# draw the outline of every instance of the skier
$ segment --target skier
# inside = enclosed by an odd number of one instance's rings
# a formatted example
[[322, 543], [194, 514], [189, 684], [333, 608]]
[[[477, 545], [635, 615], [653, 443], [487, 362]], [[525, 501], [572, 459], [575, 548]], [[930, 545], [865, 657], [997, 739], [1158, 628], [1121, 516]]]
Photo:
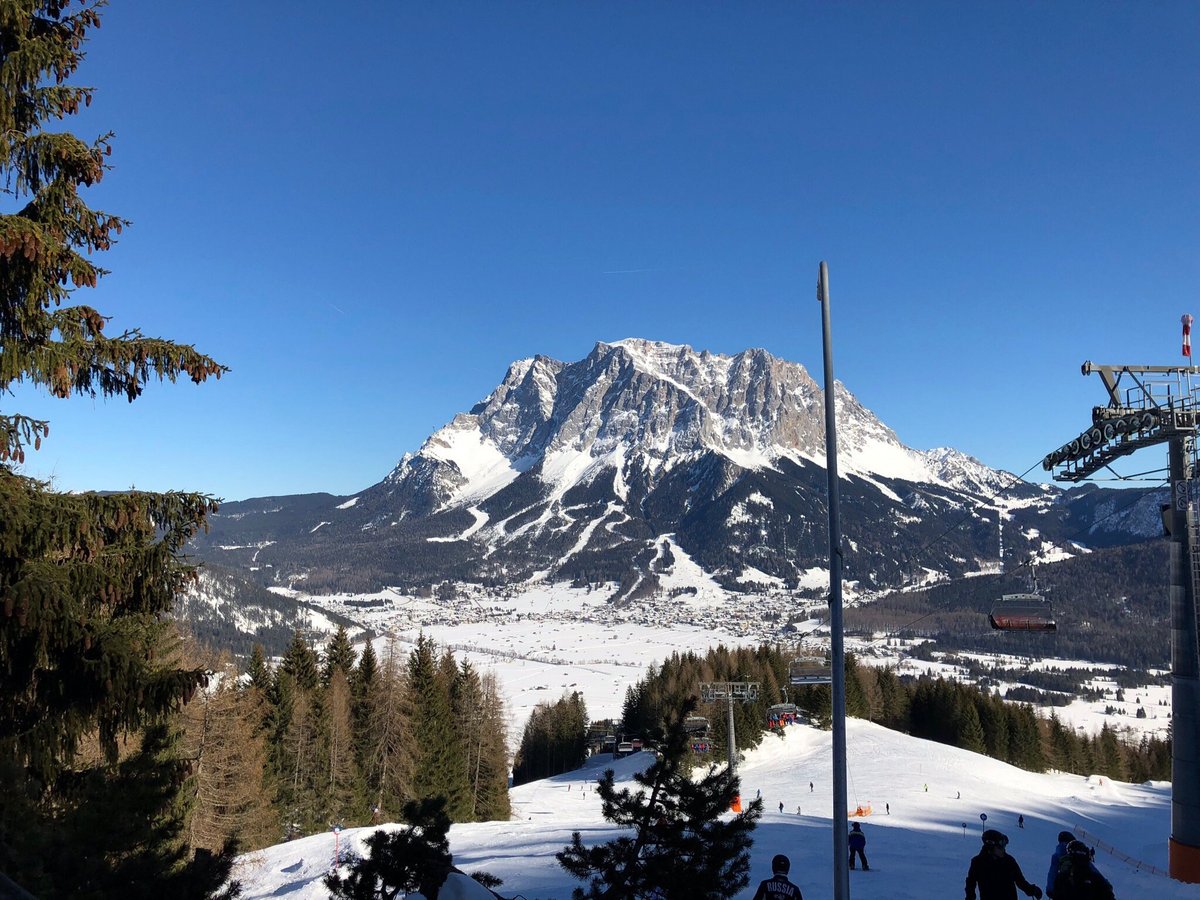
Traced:
[[772, 900], [772, 898], [792, 898], [796, 900], [803, 900], [802, 895], [798, 887], [789, 881], [787, 876], [790, 869], [790, 860], [786, 855], [778, 854], [772, 859], [772, 877], [761, 882], [752, 900]]
[[956, 799], [961, 799], [961, 793], [962, 792], [958, 791], [956, 793]]
[[810, 780], [810, 793], [812, 793], [814, 789], [813, 781], [812, 783]]
[[885, 803], [885, 811], [887, 815], [890, 815], [890, 803]]
[[1058, 843], [1052, 855], [1046, 881], [1045, 893], [1047, 897], [1054, 899], [1054, 883], [1061, 861], [1066, 856], [1068, 845], [1075, 839], [1072, 832], [1063, 830], [1058, 835]]
[[778, 807], [780, 813], [782, 814], [784, 810], [784, 805], [783, 801], [780, 801]]
[[965, 888], [966, 900], [975, 900], [977, 885], [980, 900], [1016, 900], [1016, 887], [1020, 887], [1023, 892], [1036, 900], [1041, 900], [1043, 894], [1041, 888], [1025, 879], [1016, 860], [1006, 854], [1007, 836], [993, 829], [988, 829], [982, 833], [983, 846], [979, 854], [972, 858], [966, 879]]
[[1054, 890], [1052, 897], [1056, 900], [1115, 900], [1112, 886], [1100, 873], [1092, 861], [1089, 848], [1082, 841], [1072, 840], [1067, 847], [1054, 880]]
[[857, 854], [862, 863], [862, 869], [867, 872], [870, 868], [864, 852], [865, 848], [866, 840], [865, 834], [862, 832], [860, 823], [856, 822], [852, 824], [852, 829], [848, 836], [849, 851], [849, 869], [855, 869], [855, 855]]
[[1023, 814], [1018, 816], [1018, 827], [1022, 829], [1024, 828], [1024, 818]]

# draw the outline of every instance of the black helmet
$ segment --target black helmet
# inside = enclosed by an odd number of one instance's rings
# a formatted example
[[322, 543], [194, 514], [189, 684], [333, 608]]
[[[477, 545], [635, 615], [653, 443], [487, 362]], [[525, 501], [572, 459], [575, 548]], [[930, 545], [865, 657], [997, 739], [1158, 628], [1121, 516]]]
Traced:
[[1090, 857], [1090, 851], [1086, 844], [1078, 840], [1072, 840], [1068, 845], [1066, 849], [1067, 853], [1074, 856]]
[[859, 831], [861, 830], [861, 823], [857, 822], [853, 822], [855, 823], [852, 823], [852, 830]]
[[1063, 830], [1058, 834], [1058, 842], [1068, 844], [1075, 839], [1072, 832]]
[[997, 830], [989, 829], [982, 832], [982, 841], [985, 846], [994, 846], [1005, 847], [1008, 842], [1007, 836]]
[[772, 872], [775, 874], [788, 874], [790, 867], [790, 860], [786, 855], [778, 854], [772, 858]]

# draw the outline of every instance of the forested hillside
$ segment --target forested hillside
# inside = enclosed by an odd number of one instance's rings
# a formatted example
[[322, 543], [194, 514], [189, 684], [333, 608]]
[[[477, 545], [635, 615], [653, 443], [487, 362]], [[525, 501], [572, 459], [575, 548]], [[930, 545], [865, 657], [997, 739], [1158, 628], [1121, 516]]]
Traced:
[[1168, 601], [1168, 543], [1160, 539], [1132, 545], [1099, 550], [1035, 568], [1039, 591], [1051, 601], [1058, 629], [1054, 635], [1000, 634], [989, 629], [987, 614], [1002, 594], [1030, 591], [1030, 571], [1026, 566], [1006, 575], [961, 579], [922, 590], [895, 592], [880, 599], [845, 609], [847, 631], [934, 638], [941, 650], [971, 650], [1031, 656], [1094, 660], [1135, 669], [1170, 668]]
[[[1008, 702], [996, 693], [944, 679], [898, 677], [892, 669], [861, 666], [849, 655], [846, 662], [846, 715], [876, 722], [893, 729], [991, 756], [1033, 771], [1058, 770], [1086, 774], [1099, 773], [1121, 780], [1170, 779], [1170, 743], [1147, 737], [1136, 746], [1121, 743], [1107, 726], [1093, 739], [1062, 726], [1056, 717], [1041, 720], [1029, 704]], [[755, 747], [767, 736], [768, 708], [788, 698], [810, 717], [827, 728], [831, 718], [831, 690], [829, 686], [787, 687], [790, 655], [781, 648], [762, 644], [756, 648], [715, 648], [702, 657], [695, 653], [676, 654], [650, 670], [645, 678], [629, 690], [624, 709], [624, 732], [660, 740], [666, 715], [700, 692], [702, 681], [756, 681], [761, 685], [757, 701], [734, 704], [735, 736], [739, 751]], [[727, 711], [724, 702], [697, 707], [706, 717], [712, 760], [727, 757]]]
[[391, 643], [379, 659], [368, 642], [357, 659], [344, 629], [339, 630], [321, 658], [297, 631], [277, 668], [269, 666], [260, 647], [253, 651], [247, 678], [224, 677], [217, 689], [194, 700], [186, 709], [184, 740], [189, 758], [197, 760], [188, 840], [197, 848], [219, 847], [230, 834], [236, 834], [248, 849], [270, 845], [282, 839], [327, 830], [334, 822], [348, 826], [395, 819], [406, 800], [444, 796], [452, 821], [508, 819], [508, 755], [502, 704], [494, 676], [479, 673], [422, 637], [406, 657]]

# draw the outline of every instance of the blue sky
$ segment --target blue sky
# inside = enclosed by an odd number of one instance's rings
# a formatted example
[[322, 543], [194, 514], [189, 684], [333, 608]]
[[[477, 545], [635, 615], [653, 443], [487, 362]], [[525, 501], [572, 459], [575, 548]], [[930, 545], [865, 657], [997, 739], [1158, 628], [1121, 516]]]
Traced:
[[[51, 418], [51, 438], [24, 469], [65, 489], [198, 489], [228, 498], [316, 491], [348, 494], [376, 482], [432, 431], [491, 392], [512, 360], [540, 353], [568, 361], [584, 357], [596, 341], [638, 336], [727, 353], [759, 346], [821, 374], [820, 310], [813, 293], [818, 261], [830, 262], [836, 375], [912, 447], [952, 446], [1019, 474], [1080, 430], [1104, 398], [1098, 376], [1081, 377], [1079, 363], [1179, 364], [1179, 315], [1200, 312], [1200, 91], [1200, 6], [1191, 2], [1118, 3], [514, 2], [113, 3], [75, 81], [97, 86], [96, 102], [69, 126], [83, 137], [114, 130], [113, 170], [87, 199], [134, 222], [102, 262], [113, 274], [79, 298], [113, 317], [110, 331], [128, 327], [194, 344], [234, 370], [217, 384], [150, 386], [138, 402], [43, 399], [23, 389], [3, 407]], [[1142, 450], [1134, 471], [1165, 465], [1165, 451]]]

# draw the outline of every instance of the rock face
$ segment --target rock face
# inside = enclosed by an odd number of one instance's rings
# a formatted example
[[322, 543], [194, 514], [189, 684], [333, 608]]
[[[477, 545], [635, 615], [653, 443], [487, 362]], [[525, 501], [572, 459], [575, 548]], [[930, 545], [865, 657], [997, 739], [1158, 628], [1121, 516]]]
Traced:
[[[386, 584], [415, 586], [446, 579], [503, 583], [540, 576], [583, 583], [620, 582], [616, 597], [656, 590], [657, 578], [687, 557], [730, 589], [766, 583], [803, 587], [806, 573], [827, 565], [824, 393], [802, 366], [754, 349], [730, 357], [659, 342], [631, 339], [597, 345], [584, 359], [569, 364], [541, 356], [515, 362], [491, 395], [430, 436], [416, 453], [405, 455], [385, 479], [352, 498], [311, 495], [227, 503], [199, 548], [203, 556], [256, 571], [266, 583], [304, 583], [306, 590], [368, 590]], [[908, 447], [841, 384], [835, 385], [846, 577], [866, 590], [894, 586], [932, 572], [953, 577], [996, 565], [996, 494], [1015, 526], [1006, 529], [1006, 550], [1022, 556], [1048, 542], [1089, 541], [1087, 517], [1057, 489], [1028, 484], [950, 448], [920, 451]], [[1135, 530], [1105, 534], [1109, 544], [1138, 537]]]

